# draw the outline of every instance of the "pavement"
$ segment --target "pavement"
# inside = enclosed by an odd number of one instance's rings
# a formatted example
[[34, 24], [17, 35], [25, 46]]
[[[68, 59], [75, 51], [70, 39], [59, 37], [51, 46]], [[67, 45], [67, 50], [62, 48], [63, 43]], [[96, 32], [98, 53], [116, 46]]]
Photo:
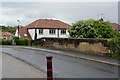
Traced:
[[[0, 51], [0, 79], [2, 79], [2, 54], [1, 53], [3, 52]], [[1, 47], [0, 49], [1, 50]]]
[[45, 78], [46, 76], [46, 75], [38, 70], [27, 64], [13, 57], [3, 53], [2, 56], [2, 78]]

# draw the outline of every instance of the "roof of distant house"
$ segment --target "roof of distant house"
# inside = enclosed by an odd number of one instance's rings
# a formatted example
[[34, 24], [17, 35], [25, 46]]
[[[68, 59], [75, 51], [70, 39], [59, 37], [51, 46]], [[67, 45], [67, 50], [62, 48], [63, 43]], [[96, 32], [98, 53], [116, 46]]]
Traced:
[[[25, 28], [20, 28], [19, 31], [21, 37], [24, 38], [28, 38], [32, 40], [32, 39], [28, 31], [27, 32], [27, 28], [23, 27]], [[27, 36], [28, 37], [25, 36], [26, 34]]]
[[0, 31], [0, 34], [5, 35], [5, 34], [8, 35], [14, 36], [12, 33], [8, 32], [4, 32]]
[[58, 20], [46, 19], [39, 19], [35, 21], [34, 22], [27, 25], [26, 28], [36, 28], [34, 27], [39, 28], [65, 28], [72, 27], [70, 25]]
[[2, 31], [0, 31], [0, 34], [2, 34]]
[[120, 25], [119, 25], [115, 23], [111, 23], [111, 25], [113, 28], [114, 29], [120, 30]]

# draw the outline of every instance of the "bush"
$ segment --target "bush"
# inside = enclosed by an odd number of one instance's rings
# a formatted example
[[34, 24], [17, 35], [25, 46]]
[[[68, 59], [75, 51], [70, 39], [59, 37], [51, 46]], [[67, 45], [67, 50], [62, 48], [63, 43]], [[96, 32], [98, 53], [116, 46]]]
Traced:
[[29, 45], [30, 43], [30, 39], [24, 39], [20, 38], [19, 41], [19, 45]]
[[70, 37], [75, 38], [114, 38], [114, 30], [113, 30], [111, 25], [110, 22], [105, 21], [95, 20], [89, 19], [91, 20], [82, 20], [75, 22], [77, 23], [72, 24], [72, 27], [68, 28], [68, 31], [70, 35]]
[[0, 37], [0, 45], [2, 45], [2, 39]]
[[15, 36], [11, 39], [14, 39], [16, 43], [16, 45], [20, 44], [18, 43], [19, 39], [17, 36]]
[[120, 59], [120, 40], [117, 38], [113, 38], [109, 41], [107, 41], [108, 46], [109, 45], [111, 53], [112, 53], [112, 57], [116, 57], [116, 58]]
[[115, 39], [116, 38], [118, 38], [120, 41], [120, 35], [119, 30], [114, 30]]
[[15, 41], [17, 45], [29, 45], [30, 43], [30, 39], [27, 39], [19, 38], [15, 36], [13, 38]]
[[12, 45], [12, 40], [2, 40], [2, 45]]

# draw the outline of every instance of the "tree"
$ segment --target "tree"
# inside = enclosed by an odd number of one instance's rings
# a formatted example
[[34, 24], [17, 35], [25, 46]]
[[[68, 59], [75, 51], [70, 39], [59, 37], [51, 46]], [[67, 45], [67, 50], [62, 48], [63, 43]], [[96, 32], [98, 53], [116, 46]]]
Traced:
[[111, 52], [112, 54], [113, 52], [112, 57], [116, 57], [116, 58], [120, 59], [120, 40], [117, 38], [112, 38], [111, 40], [107, 41], [107, 43], [109, 46]]
[[[14, 33], [16, 31], [17, 27], [18, 26], [11, 27], [13, 26], [9, 26], [5, 27], [7, 26], [1, 26], [0, 24], [0, 30], [4, 31], [2, 32], [7, 32]], [[20, 28], [23, 28], [25, 26], [20, 26]]]
[[70, 37], [75, 38], [113, 38], [114, 36], [114, 30], [112, 28], [111, 24], [107, 21], [103, 21], [90, 19], [88, 20], [82, 20], [75, 22], [77, 23], [72, 24], [72, 27], [68, 28], [68, 31], [70, 35]]

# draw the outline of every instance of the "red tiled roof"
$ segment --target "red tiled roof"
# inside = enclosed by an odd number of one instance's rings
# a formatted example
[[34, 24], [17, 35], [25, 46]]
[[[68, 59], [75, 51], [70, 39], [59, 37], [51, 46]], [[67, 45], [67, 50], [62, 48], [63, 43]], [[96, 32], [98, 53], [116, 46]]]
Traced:
[[25, 28], [21, 28], [19, 29], [20, 37], [25, 38], [24, 34], [27, 34], [28, 38], [32, 40], [32, 38], [30, 36], [29, 31], [28, 33], [27, 28], [23, 27]]
[[[46, 19], [39, 19], [30, 24], [25, 27], [28, 28], [35, 28], [35, 25], [36, 27], [37, 28], [66, 28], [71, 27], [71, 26], [63, 22], [58, 20]], [[37, 24], [38, 25], [36, 25], [36, 24]]]
[[1, 36], [2, 35], [2, 31], [0, 31]]
[[119, 25], [115, 23], [111, 23], [111, 25], [113, 28], [114, 29], [120, 30], [120, 25]]
[[[25, 38], [24, 34], [27, 34], [29, 39], [31, 39], [32, 41], [32, 39], [28, 31], [26, 30], [30, 28], [35, 28], [35, 25], [37, 29], [38, 28], [66, 28], [71, 27], [71, 26], [65, 23], [58, 20], [53, 20], [43, 19], [39, 19], [31, 23], [23, 28], [21, 28], [19, 29], [20, 35], [22, 38]], [[37, 24], [38, 25], [36, 25], [36, 24]]]
[[13, 34], [9, 32], [3, 32], [8, 35], [12, 35], [13, 37]]
[[8, 32], [4, 32], [0, 31], [0, 34], [5, 35], [3, 34], [14, 36], [12, 33]]

